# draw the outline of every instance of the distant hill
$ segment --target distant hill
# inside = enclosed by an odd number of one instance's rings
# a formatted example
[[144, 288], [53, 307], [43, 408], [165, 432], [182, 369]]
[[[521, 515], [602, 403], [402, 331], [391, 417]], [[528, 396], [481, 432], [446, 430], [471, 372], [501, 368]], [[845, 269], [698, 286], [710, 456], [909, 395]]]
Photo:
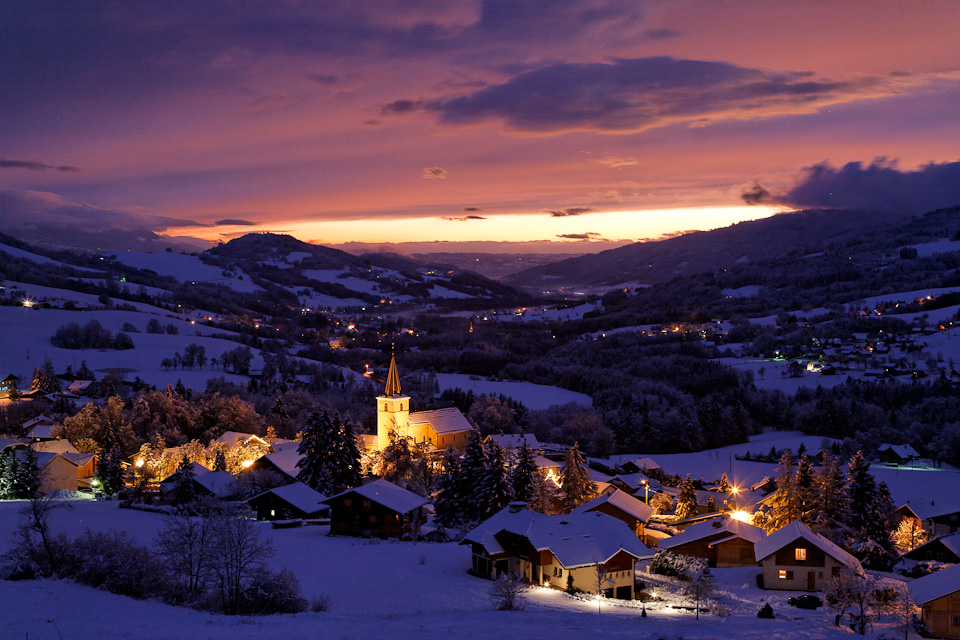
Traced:
[[596, 288], [611, 287], [624, 283], [654, 284], [668, 281], [678, 276], [729, 269], [739, 264], [766, 261], [796, 251], [812, 253], [821, 250], [824, 244], [833, 243], [866, 230], [905, 222], [903, 214], [856, 211], [809, 210], [782, 214], [759, 220], [744, 222], [716, 230], [691, 233], [661, 241], [637, 243], [595, 254], [590, 254], [524, 270], [504, 278], [504, 282], [530, 292], [557, 291], [574, 288]]

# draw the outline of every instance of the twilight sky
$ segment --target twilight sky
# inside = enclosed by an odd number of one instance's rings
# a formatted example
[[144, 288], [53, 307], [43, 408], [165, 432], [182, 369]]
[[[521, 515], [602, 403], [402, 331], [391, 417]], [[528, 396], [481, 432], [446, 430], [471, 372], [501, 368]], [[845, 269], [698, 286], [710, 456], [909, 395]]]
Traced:
[[256, 230], [287, 232], [307, 241], [384, 243], [433, 240], [564, 241], [571, 251], [599, 250], [614, 240], [650, 238], [690, 229], [713, 228], [787, 209], [814, 206], [896, 207], [909, 214], [960, 203], [960, 9], [955, 1], [644, 0], [351, 0], [244, 2], [185, 0], [181, 2], [8, 0], [0, 5], [0, 218], [11, 233], [59, 229], [163, 233], [217, 240]]

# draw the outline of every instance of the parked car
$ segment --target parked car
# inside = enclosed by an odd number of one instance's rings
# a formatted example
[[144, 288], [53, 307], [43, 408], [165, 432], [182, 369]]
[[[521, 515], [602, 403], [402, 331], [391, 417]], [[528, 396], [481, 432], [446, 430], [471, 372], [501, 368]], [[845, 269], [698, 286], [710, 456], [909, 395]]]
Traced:
[[823, 602], [819, 597], [808, 594], [789, 598], [787, 603], [798, 608], [815, 610], [816, 609], [823, 606]]

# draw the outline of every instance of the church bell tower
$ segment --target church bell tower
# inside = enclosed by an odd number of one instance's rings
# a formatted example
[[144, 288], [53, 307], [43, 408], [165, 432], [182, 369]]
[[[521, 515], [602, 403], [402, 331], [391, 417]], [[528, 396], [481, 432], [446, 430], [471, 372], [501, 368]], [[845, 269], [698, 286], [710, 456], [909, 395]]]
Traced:
[[410, 397], [402, 395], [395, 357], [392, 354], [384, 393], [377, 397], [377, 451], [383, 451], [391, 442], [390, 434], [395, 431], [398, 436], [406, 437], [408, 433]]

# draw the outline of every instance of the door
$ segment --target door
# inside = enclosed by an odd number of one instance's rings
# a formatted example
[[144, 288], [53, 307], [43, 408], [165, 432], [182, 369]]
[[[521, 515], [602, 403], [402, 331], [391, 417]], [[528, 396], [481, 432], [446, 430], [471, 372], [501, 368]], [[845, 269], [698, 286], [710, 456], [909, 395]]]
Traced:
[[807, 576], [807, 590], [816, 590], [816, 571], [808, 571]]

